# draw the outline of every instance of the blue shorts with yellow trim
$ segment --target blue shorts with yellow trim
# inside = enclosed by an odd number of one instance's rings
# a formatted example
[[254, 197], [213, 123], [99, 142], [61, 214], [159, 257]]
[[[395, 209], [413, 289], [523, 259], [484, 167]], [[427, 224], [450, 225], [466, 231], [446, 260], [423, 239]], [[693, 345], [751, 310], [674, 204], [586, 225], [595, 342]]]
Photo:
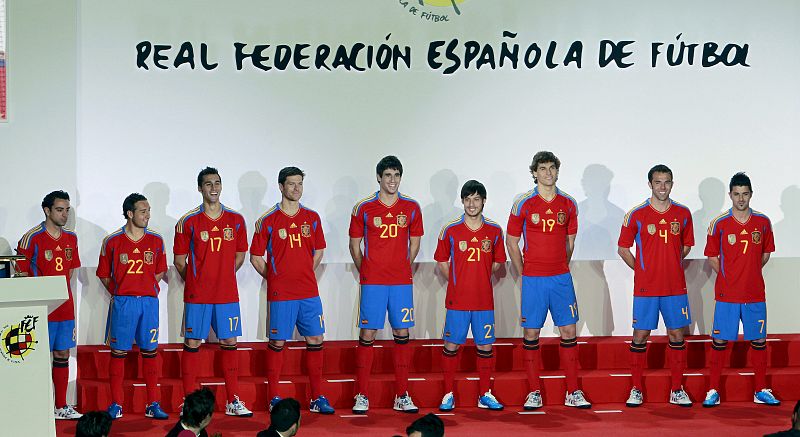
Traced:
[[159, 325], [159, 303], [157, 297], [147, 296], [113, 296], [109, 306], [106, 330], [105, 343], [113, 349], [127, 351], [131, 350], [134, 339], [141, 350], [149, 350], [156, 349], [158, 345]]
[[311, 298], [269, 302], [268, 331], [270, 340], [285, 340], [290, 339], [296, 326], [300, 335], [305, 337], [322, 335], [325, 331], [323, 309], [320, 297], [316, 296]]
[[358, 327], [364, 329], [384, 329], [387, 313], [391, 328], [398, 329], [414, 327], [413, 285], [407, 285], [361, 285], [360, 295]]
[[184, 337], [191, 339], [206, 339], [211, 329], [213, 329], [217, 337], [221, 340], [236, 337], [242, 335], [241, 320], [239, 302], [231, 302], [233, 303], [213, 304], [203, 304], [185, 303], [184, 316]]
[[476, 345], [485, 345], [494, 343], [495, 339], [495, 319], [493, 310], [488, 310], [468, 311], [447, 309], [446, 313], [445, 324], [443, 334], [443, 340], [454, 344], [463, 345], [466, 341], [468, 330], [471, 328], [474, 341]]
[[767, 308], [765, 302], [743, 303], [716, 302], [714, 312], [712, 338], [723, 340], [734, 341], [738, 339], [739, 325], [739, 321], [741, 320], [744, 333], [744, 339], [748, 341], [756, 340], [766, 338], [767, 334], [766, 326], [767, 320]]
[[659, 312], [663, 319], [667, 329], [676, 329], [688, 326], [691, 322], [691, 317], [687, 294], [682, 295], [666, 296], [634, 296], [633, 305], [633, 328], [639, 330], [655, 330], [658, 326]]
[[51, 351], [58, 350], [58, 351], [67, 350], [77, 345], [76, 340], [75, 319], [69, 320], [48, 322], [49, 343]]
[[579, 318], [578, 309], [571, 273], [565, 273], [560, 275], [550, 276], [522, 276], [521, 303], [521, 316], [520, 323], [523, 328], [538, 329], [543, 327], [549, 310], [555, 326], [564, 326], [576, 324]]

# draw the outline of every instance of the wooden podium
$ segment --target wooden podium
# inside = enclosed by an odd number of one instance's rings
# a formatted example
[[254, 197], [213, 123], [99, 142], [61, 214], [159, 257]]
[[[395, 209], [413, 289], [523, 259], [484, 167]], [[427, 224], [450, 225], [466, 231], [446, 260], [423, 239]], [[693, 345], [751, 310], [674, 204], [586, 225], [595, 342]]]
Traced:
[[33, 277], [0, 279], [0, 382], [3, 394], [0, 398], [0, 420], [3, 435], [36, 436], [55, 436], [54, 408], [47, 318], [50, 311], [68, 299], [67, 283], [63, 276], [53, 277]]

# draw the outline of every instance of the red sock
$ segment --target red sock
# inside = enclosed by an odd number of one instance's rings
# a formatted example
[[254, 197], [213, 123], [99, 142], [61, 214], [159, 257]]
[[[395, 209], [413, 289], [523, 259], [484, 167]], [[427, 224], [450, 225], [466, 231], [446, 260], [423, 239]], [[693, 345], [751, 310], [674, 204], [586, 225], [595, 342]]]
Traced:
[[539, 340], [527, 340], [523, 339], [524, 361], [526, 371], [529, 385], [529, 390], [532, 392], [541, 390], [540, 377], [540, 366], [541, 356], [539, 348]]
[[184, 397], [196, 389], [196, 377], [198, 372], [198, 368], [200, 360], [199, 353], [199, 348], [193, 348], [184, 344], [181, 360], [181, 371], [184, 393]]
[[55, 405], [57, 408], [61, 408], [67, 405], [66, 398], [69, 376], [69, 359], [53, 358], [52, 377], [55, 395]]
[[276, 346], [271, 343], [268, 343], [267, 356], [267, 379], [268, 383], [267, 392], [269, 401], [276, 396], [280, 396], [279, 391], [279, 383], [284, 357], [283, 351], [284, 347], [282, 346]]
[[158, 385], [159, 369], [156, 349], [151, 351], [141, 351], [143, 376], [145, 380], [147, 393], [147, 402], [150, 403], [160, 401], [160, 389]]
[[768, 387], [766, 383], [766, 372], [768, 356], [767, 355], [767, 347], [766, 342], [760, 343], [751, 342], [751, 359], [754, 369], [754, 391], [757, 392]]
[[478, 350], [477, 364], [477, 368], [479, 376], [479, 396], [481, 396], [489, 391], [491, 386], [491, 378], [494, 367], [494, 358], [493, 351], [484, 351]]
[[223, 375], [225, 383], [227, 398], [229, 402], [234, 400], [234, 396], [239, 395], [238, 373], [239, 375], [239, 355], [237, 351], [237, 345], [226, 345], [222, 344], [220, 345], [222, 352]]
[[647, 346], [646, 342], [643, 344], [639, 344], [631, 342], [630, 350], [631, 352], [631, 363], [632, 383], [632, 387], [643, 391], [643, 373], [646, 363], [646, 350]]
[[721, 382], [721, 376], [723, 365], [726, 360], [726, 344], [718, 344], [712, 340], [712, 343], [710, 355], [710, 366], [709, 389], [714, 389], [719, 392], [721, 388], [720, 384]]
[[109, 379], [111, 392], [112, 402], [116, 403], [121, 406], [124, 398], [123, 391], [123, 383], [126, 354], [128, 353], [124, 352], [117, 354], [112, 351], [109, 369]]
[[307, 344], [306, 355], [306, 365], [308, 373], [311, 399], [316, 399], [322, 395], [321, 390], [323, 366], [323, 353], [322, 344]]
[[446, 394], [454, 391], [454, 381], [457, 364], [457, 358], [458, 350], [453, 351], [443, 348], [442, 353], [441, 363], [443, 374], [444, 385], [443, 386], [445, 395]]
[[368, 397], [368, 391], [370, 375], [374, 356], [374, 349], [373, 347], [374, 341], [369, 341], [359, 338], [359, 344], [356, 350], [356, 392]]
[[409, 367], [411, 349], [408, 343], [409, 341], [409, 336], [394, 336], [395, 344], [393, 355], [394, 360], [395, 380], [396, 390], [397, 396], [401, 396], [407, 393], [408, 389]]
[[567, 339], [561, 339], [559, 351], [561, 363], [564, 367], [566, 376], [566, 385], [568, 393], [572, 393], [578, 389], [578, 380], [577, 371], [578, 357], [577, 338]]
[[669, 341], [668, 353], [671, 369], [671, 390], [674, 391], [681, 389], [682, 385], [683, 376], [686, 366], [687, 349], [686, 351], [685, 341], [675, 342]]

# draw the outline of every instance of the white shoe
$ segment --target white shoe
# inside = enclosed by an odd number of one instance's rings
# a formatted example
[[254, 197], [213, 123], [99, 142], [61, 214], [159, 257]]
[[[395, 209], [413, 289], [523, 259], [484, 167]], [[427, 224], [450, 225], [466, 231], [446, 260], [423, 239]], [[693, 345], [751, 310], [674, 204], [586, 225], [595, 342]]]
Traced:
[[419, 410], [413, 402], [410, 396], [407, 392], [404, 395], [395, 397], [393, 409], [397, 411], [408, 413], [417, 413]]
[[542, 407], [542, 402], [541, 391], [537, 390], [529, 393], [523, 406], [523, 410], [534, 410]]
[[240, 401], [238, 396], [234, 394], [234, 398], [232, 402], [226, 404], [226, 415], [232, 416], [247, 417], [253, 417], [253, 412], [246, 408], [244, 402]]
[[360, 393], [355, 396], [355, 403], [352, 409], [353, 414], [367, 414], [369, 407], [369, 402], [368, 397]]
[[637, 407], [643, 404], [643, 393], [637, 388], [635, 387], [631, 389], [629, 397], [626, 403], [626, 407]]
[[585, 398], [584, 393], [580, 390], [576, 390], [571, 393], [567, 392], [565, 397], [565, 401], [564, 405], [567, 406], [574, 407], [582, 409], [586, 409], [591, 408], [591, 403]]
[[448, 392], [450, 393], [445, 394], [443, 398], [439, 407], [439, 411], [447, 412], [452, 411], [455, 407], [454, 397], [453, 392]]
[[691, 407], [693, 403], [685, 391], [682, 386], [679, 390], [671, 391], [670, 396], [669, 403], [680, 406], [685, 407]]
[[61, 408], [54, 409], [54, 415], [56, 420], [76, 420], [81, 418], [82, 414], [76, 411], [72, 405], [66, 405]]

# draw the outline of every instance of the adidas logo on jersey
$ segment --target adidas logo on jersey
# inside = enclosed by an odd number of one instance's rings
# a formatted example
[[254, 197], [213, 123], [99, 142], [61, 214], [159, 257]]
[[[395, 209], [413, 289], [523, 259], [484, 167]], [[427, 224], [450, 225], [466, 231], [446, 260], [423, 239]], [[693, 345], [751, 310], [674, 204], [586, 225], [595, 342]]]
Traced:
[[553, 214], [552, 210], [550, 209], [549, 208], [546, 212], [546, 214]]
[[471, 242], [476, 243], [478, 242], [478, 239], [475, 237], [473, 237], [471, 241]]
[[141, 253], [139, 249], [138, 248], [134, 248], [136, 249], [132, 252], [137, 254], [140, 253]]
[[62, 251], [62, 248], [59, 246], [61, 245], [57, 246], [55, 250], [58, 251]]
[[748, 234], [746, 230], [744, 228], [740, 233], [740, 235], [746, 235]]
[[294, 223], [293, 222], [290, 226], [291, 229], [297, 228], [297, 225]]
[[386, 217], [388, 218], [392, 218], [393, 216], [390, 211], [389, 213], [387, 213]]
[[664, 220], [666, 219], [660, 219], [662, 220], [658, 223], [661, 224], [663, 224], [661, 225], [668, 223]]
[[212, 230], [212, 232], [218, 232], [219, 230], [215, 225]]

